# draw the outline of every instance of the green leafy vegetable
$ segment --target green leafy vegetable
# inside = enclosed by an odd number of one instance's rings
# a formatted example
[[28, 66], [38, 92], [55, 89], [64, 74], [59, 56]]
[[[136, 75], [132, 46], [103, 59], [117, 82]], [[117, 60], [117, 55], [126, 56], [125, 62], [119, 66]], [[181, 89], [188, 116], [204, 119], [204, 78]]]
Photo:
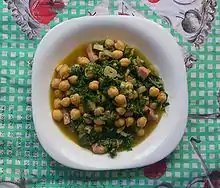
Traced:
[[[92, 45], [92, 55], [100, 58], [94, 62], [89, 62], [85, 56], [83, 60], [87, 60], [83, 65], [73, 64], [68, 74], [77, 76], [77, 81], [71, 84], [67, 91], [61, 91], [62, 98], [67, 97], [71, 101], [71, 96], [76, 93], [80, 99], [79, 105], [72, 102], [62, 109], [69, 113], [69, 117], [72, 117], [71, 110], [77, 110], [80, 115], [78, 119], [72, 120], [67, 129], [77, 135], [77, 140], [80, 146], [90, 149], [92, 149], [94, 145], [104, 147], [106, 152], [112, 157], [115, 157], [119, 151], [127, 150], [127, 151], [131, 150], [137, 140], [138, 130], [147, 131], [148, 122], [145, 122], [146, 125], [140, 126], [138, 120], [142, 118], [148, 119], [150, 104], [156, 108], [150, 110], [157, 115], [164, 111], [169, 104], [167, 100], [168, 96], [164, 89], [164, 87], [162, 79], [152, 71], [148, 61], [143, 58], [143, 56], [138, 54], [138, 51], [131, 47], [125, 45], [125, 48], [123, 52], [123, 57], [113, 59], [113, 51], [117, 50], [115, 46], [115, 41], [110, 42], [108, 49], [105, 48], [105, 41], [95, 41]], [[154, 87], [167, 96], [165, 101], [158, 100], [157, 95], [150, 95], [150, 87]], [[140, 75], [140, 68], [150, 69], [146, 77]], [[116, 99], [119, 95], [123, 95], [124, 104], [120, 104]], [[129, 65], [124, 66], [120, 58], [128, 58]], [[91, 88], [90, 85], [93, 81], [98, 85], [96, 89]], [[117, 93], [113, 95], [109, 94], [112, 88]], [[117, 124], [118, 120], [121, 120], [121, 124]], [[129, 124], [129, 119], [134, 122]]]

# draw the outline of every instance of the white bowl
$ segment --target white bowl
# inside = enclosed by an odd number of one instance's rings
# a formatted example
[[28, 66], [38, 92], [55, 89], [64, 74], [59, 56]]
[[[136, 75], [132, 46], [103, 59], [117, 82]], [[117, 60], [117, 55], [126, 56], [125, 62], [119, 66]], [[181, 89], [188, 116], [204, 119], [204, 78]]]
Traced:
[[[89, 170], [103, 170], [133, 168], [142, 166], [157, 162], [172, 152], [181, 140], [186, 125], [188, 108], [188, 100], [186, 76], [184, 62], [179, 47], [172, 36], [160, 26], [148, 20], [140, 18], [124, 16], [100, 16], [96, 17], [84, 17], [66, 21], [58, 25], [48, 32], [39, 44], [34, 58], [32, 82], [32, 99], [33, 115], [36, 133], [40, 142], [49, 155], [57, 161], [66, 166], [78, 169]], [[106, 155], [96, 155], [89, 151], [77, 145], [63, 134], [55, 124], [52, 119], [49, 98], [49, 90], [51, 78], [56, 64], [65, 57], [78, 45], [87, 42], [106, 38], [107, 36], [111, 38], [123, 40], [127, 43], [135, 46], [148, 57], [157, 66], [162, 77], [165, 83], [165, 88], [169, 95], [169, 100], [170, 104], [167, 115], [162, 118], [158, 125], [149, 137], [131, 151], [119, 153], [117, 157], [113, 159]]]

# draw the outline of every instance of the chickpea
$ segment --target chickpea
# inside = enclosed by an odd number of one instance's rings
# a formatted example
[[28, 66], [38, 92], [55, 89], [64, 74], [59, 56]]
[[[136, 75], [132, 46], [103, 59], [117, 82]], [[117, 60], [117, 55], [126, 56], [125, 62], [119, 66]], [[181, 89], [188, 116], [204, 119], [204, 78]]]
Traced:
[[99, 146], [98, 144], [94, 144], [93, 143], [92, 148], [93, 153], [98, 154], [104, 154], [106, 152], [106, 148], [103, 146]]
[[114, 45], [114, 41], [110, 39], [106, 39], [105, 42], [105, 47], [108, 48], [112, 48]]
[[153, 86], [154, 87], [151, 87], [149, 91], [149, 95], [153, 97], [157, 97], [159, 94], [160, 90], [157, 88]]
[[55, 69], [57, 73], [58, 71], [59, 73], [59, 71], [63, 65], [64, 64], [60, 64], [58, 65], [57, 65]]
[[104, 113], [104, 108], [102, 107], [97, 107], [94, 111], [94, 115], [97, 116], [98, 116]]
[[106, 123], [104, 121], [99, 118], [98, 118], [94, 120], [95, 125], [100, 126], [104, 125]]
[[116, 50], [112, 52], [112, 55], [113, 59], [119, 59], [123, 56], [123, 52], [119, 50]]
[[65, 79], [68, 77], [69, 77], [70, 69], [68, 66], [69, 65], [63, 64], [64, 65], [60, 68], [59, 73], [60, 78]]
[[104, 127], [100, 126], [95, 125], [94, 128], [95, 132], [102, 132], [103, 128]]
[[112, 98], [118, 95], [119, 93], [118, 89], [115, 87], [110, 87], [108, 90], [108, 95]]
[[167, 98], [167, 96], [164, 92], [160, 92], [158, 96], [157, 97], [157, 101], [161, 103], [162, 103], [166, 102]]
[[115, 48], [118, 50], [124, 51], [125, 47], [125, 42], [124, 44], [121, 40], [117, 40], [117, 42], [115, 44]]
[[71, 102], [69, 97], [66, 97], [62, 99], [61, 102], [62, 106], [64, 107], [68, 107], [69, 106]]
[[65, 80], [61, 81], [59, 85], [59, 89], [62, 91], [66, 91], [70, 88], [70, 84], [69, 84], [68, 80]]
[[80, 65], [84, 66], [90, 62], [90, 60], [86, 57], [78, 57], [77, 59], [77, 63]]
[[118, 106], [124, 106], [122, 107], [126, 106], [127, 102], [125, 95], [121, 94], [119, 94], [119, 95], [115, 97], [115, 102], [116, 102]]
[[70, 111], [70, 115], [72, 120], [76, 120], [80, 118], [81, 117], [81, 113], [79, 109], [73, 109]]
[[135, 121], [133, 117], [129, 117], [127, 118], [126, 119], [126, 126], [129, 127], [133, 125]]
[[64, 95], [63, 94], [61, 90], [58, 89], [54, 91], [54, 95], [56, 98], [60, 98]]
[[116, 127], [120, 127], [124, 126], [125, 122], [125, 119], [124, 118], [120, 118], [115, 121], [115, 125]]
[[118, 107], [117, 109], [116, 107], [116, 112], [120, 115], [124, 115], [126, 111], [126, 109], [122, 107]]
[[55, 78], [51, 81], [51, 87], [54, 89], [58, 89], [59, 87], [59, 85], [61, 81], [61, 79]]
[[128, 89], [133, 89], [133, 84], [130, 82], [125, 82], [125, 88]]
[[56, 121], [60, 122], [63, 118], [63, 114], [61, 110], [57, 109], [55, 110], [53, 110], [52, 115], [53, 119]]
[[137, 121], [137, 126], [141, 128], [144, 128], [145, 127], [147, 122], [147, 118], [143, 116], [143, 117], [138, 118]]
[[58, 109], [62, 107], [61, 102], [61, 100], [57, 98], [56, 100], [55, 98], [53, 105], [54, 109]]
[[131, 63], [130, 59], [126, 58], [123, 58], [119, 61], [122, 67], [126, 67]]
[[71, 95], [70, 98], [71, 103], [76, 106], [79, 106], [81, 100], [79, 94], [73, 94], [75, 95]]
[[68, 80], [70, 84], [76, 84], [78, 80], [78, 76], [74, 75], [73, 75], [69, 77]]
[[137, 135], [141, 137], [144, 136], [145, 132], [145, 130], [144, 129], [140, 129], [137, 131]]
[[157, 103], [153, 102], [154, 103], [150, 103], [150, 105], [149, 105], [151, 109], [155, 110], [157, 107]]
[[99, 89], [99, 82], [95, 80], [89, 83], [89, 89], [94, 90], [94, 91]]

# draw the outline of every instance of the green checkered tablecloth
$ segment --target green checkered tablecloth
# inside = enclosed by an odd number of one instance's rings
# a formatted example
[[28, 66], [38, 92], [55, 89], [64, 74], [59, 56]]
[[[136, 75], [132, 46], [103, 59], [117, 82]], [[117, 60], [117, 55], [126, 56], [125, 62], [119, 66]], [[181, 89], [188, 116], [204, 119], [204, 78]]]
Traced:
[[[64, 8], [60, 9], [55, 18], [49, 24], [43, 24], [38, 27], [28, 22], [29, 26], [37, 28], [39, 36], [31, 39], [31, 34], [24, 30], [27, 25], [22, 25], [22, 21], [17, 15], [22, 14], [22, 9], [15, 10], [10, 2], [14, 2], [17, 7], [20, 7], [19, 2], [27, 3], [27, 0], [7, 0], [0, 4], [0, 181], [20, 181], [21, 176], [30, 179], [34, 176], [39, 182], [32, 184], [28, 184], [28, 187], [51, 188], [55, 187], [64, 188], [89, 187], [137, 187], [141, 186], [149, 188], [154, 187], [163, 182], [169, 182], [176, 188], [184, 188], [194, 178], [204, 174], [199, 161], [193, 151], [189, 141], [192, 136], [202, 141], [198, 147], [210, 170], [220, 168], [220, 119], [201, 119], [189, 120], [182, 140], [174, 152], [166, 158], [167, 169], [164, 175], [158, 179], [150, 179], [144, 175], [144, 168], [114, 171], [98, 172], [81, 171], [68, 168], [56, 162], [48, 156], [40, 144], [36, 136], [32, 118], [31, 95], [31, 66], [33, 57], [38, 44], [43, 36], [50, 28], [63, 21], [68, 19], [87, 15], [88, 11], [93, 14], [93, 9], [103, 1], [95, 0], [71, 0], [65, 4]], [[135, 10], [139, 12], [146, 17], [162, 25], [169, 30], [179, 43], [183, 47], [189, 52], [193, 54], [198, 60], [188, 71], [189, 114], [204, 114], [219, 113], [218, 91], [220, 87], [220, 16], [218, 10], [212, 25], [212, 31], [208, 36], [206, 42], [198, 48], [194, 47], [192, 43], [187, 42], [180, 34], [176, 32], [159, 16], [138, 0], [132, 0]], [[114, 14], [118, 11], [115, 4], [116, 0], [111, 0], [108, 6], [109, 14]], [[203, 187], [203, 184], [198, 184], [194, 187]]]

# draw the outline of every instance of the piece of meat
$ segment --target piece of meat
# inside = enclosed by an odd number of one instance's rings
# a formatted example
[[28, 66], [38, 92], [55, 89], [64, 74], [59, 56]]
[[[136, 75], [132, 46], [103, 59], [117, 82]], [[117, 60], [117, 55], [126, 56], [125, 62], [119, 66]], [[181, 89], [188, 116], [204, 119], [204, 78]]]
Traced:
[[140, 66], [139, 68], [138, 66], [138, 73], [141, 78], [146, 79], [148, 76], [150, 72], [149, 69], [145, 68], [147, 67]]
[[89, 56], [90, 61], [94, 61], [93, 62], [97, 60], [98, 60], [98, 56], [94, 54], [96, 53], [93, 52], [92, 45], [93, 44], [89, 44], [86, 50], [87, 52], [88, 58]]
[[65, 125], [69, 124], [70, 122], [70, 116], [68, 112], [64, 112], [63, 116], [64, 124]]
[[155, 114], [155, 111], [146, 105], [144, 108], [144, 110], [146, 113], [147, 117], [149, 121], [158, 121], [158, 117], [159, 118], [157, 114]]
[[106, 152], [106, 148], [103, 146], [99, 146], [97, 143], [92, 145], [92, 149], [93, 153], [98, 154], [104, 154]]
[[159, 115], [155, 114], [154, 110], [151, 109], [149, 112], [148, 116], [148, 120], [154, 121], [158, 121], [158, 116]]

